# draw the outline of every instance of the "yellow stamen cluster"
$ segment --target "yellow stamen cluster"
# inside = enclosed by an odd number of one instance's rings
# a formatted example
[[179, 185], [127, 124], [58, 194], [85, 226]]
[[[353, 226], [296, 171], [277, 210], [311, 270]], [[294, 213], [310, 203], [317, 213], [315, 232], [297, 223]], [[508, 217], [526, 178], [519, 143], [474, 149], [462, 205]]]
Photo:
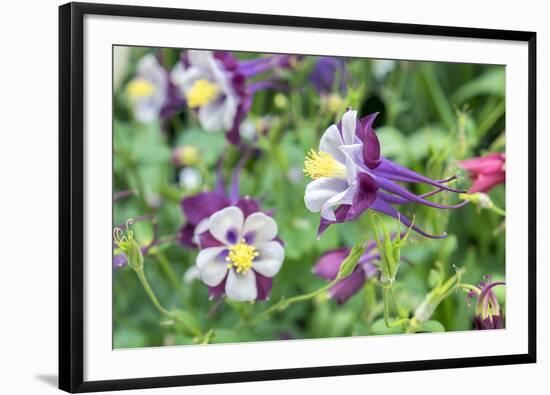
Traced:
[[316, 151], [312, 149], [309, 152], [305, 160], [303, 172], [312, 179], [318, 179], [324, 177], [332, 177], [346, 179], [346, 170], [344, 165], [336, 160], [328, 153], [321, 151]]
[[254, 246], [247, 244], [243, 238], [239, 243], [229, 247], [229, 253], [225, 260], [228, 262], [228, 267], [234, 267], [237, 273], [244, 274], [252, 268], [252, 262], [259, 254]]
[[198, 79], [187, 93], [186, 97], [187, 101], [189, 107], [194, 108], [200, 107], [205, 105], [211, 102], [216, 99], [219, 93], [219, 88], [216, 84], [209, 81], [205, 79]]
[[129, 96], [132, 100], [149, 97], [153, 95], [155, 91], [155, 86], [150, 82], [144, 79], [138, 79], [140, 78], [132, 80], [127, 87], [127, 92]]

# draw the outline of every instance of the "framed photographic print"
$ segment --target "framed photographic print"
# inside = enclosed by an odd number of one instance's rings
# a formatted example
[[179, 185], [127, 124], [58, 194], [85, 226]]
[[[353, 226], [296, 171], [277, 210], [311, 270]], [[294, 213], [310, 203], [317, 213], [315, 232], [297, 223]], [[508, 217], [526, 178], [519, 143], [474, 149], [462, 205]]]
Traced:
[[79, 392], [527, 363], [536, 361], [536, 243], [535, 164], [536, 34], [527, 32], [98, 4], [70, 3], [60, 7], [59, 45], [60, 115], [60, 351], [60, 389]]

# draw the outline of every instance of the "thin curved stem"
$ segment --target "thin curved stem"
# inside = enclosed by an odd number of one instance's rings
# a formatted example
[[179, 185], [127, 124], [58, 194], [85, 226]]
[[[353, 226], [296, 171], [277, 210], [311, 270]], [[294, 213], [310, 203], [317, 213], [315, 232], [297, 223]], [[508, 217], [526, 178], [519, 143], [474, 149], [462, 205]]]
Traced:
[[323, 292], [326, 291], [336, 284], [336, 283], [342, 279], [337, 277], [337, 278], [333, 280], [324, 286], [314, 291], [304, 294], [295, 296], [287, 299], [283, 299], [278, 302], [265, 310], [259, 314], [256, 318], [250, 321], [248, 324], [255, 325], [261, 322], [269, 317], [273, 313], [277, 311], [281, 311], [287, 308], [292, 304], [298, 302], [312, 299]]

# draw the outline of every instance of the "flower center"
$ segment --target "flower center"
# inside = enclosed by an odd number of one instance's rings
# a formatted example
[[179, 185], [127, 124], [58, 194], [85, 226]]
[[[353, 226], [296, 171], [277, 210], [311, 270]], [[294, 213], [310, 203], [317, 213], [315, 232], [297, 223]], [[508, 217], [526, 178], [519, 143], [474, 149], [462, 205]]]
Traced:
[[153, 95], [155, 91], [155, 86], [150, 82], [144, 79], [135, 79], [129, 83], [127, 87], [127, 91], [129, 96], [132, 100], [149, 97]]
[[243, 238], [239, 243], [229, 247], [229, 253], [225, 260], [230, 263], [228, 263], [228, 267], [235, 267], [236, 272], [240, 274], [244, 274], [251, 269], [253, 260], [259, 255], [255, 247], [246, 243]]
[[219, 93], [219, 89], [217, 85], [205, 79], [198, 79], [194, 84], [188, 92], [187, 95], [187, 102], [189, 107], [194, 108], [200, 107], [205, 105], [213, 101], [217, 97]]
[[324, 177], [332, 177], [346, 179], [346, 169], [344, 165], [336, 160], [328, 153], [321, 151], [316, 151], [312, 149], [309, 152], [305, 160], [303, 170], [306, 175], [315, 180], [316, 179]]

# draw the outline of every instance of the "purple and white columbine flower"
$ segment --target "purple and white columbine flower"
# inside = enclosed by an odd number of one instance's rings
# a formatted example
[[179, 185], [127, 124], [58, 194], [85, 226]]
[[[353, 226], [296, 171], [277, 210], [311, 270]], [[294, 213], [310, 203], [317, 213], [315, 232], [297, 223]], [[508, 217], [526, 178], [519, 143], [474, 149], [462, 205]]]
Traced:
[[[335, 299], [338, 304], [343, 304], [352, 296], [361, 290], [367, 280], [372, 277], [379, 275], [379, 270], [375, 263], [380, 258], [380, 254], [374, 251], [376, 247], [376, 243], [372, 242], [368, 244], [363, 255], [359, 260], [357, 265], [351, 274], [345, 278], [339, 281], [329, 289], [328, 293], [329, 297]], [[337, 277], [340, 267], [348, 255], [351, 250], [348, 246], [326, 252], [318, 260], [313, 269], [314, 274], [324, 279], [331, 281]]]
[[138, 63], [136, 76], [127, 84], [126, 91], [131, 104], [134, 117], [138, 122], [145, 123], [151, 122], [159, 118], [169, 118], [183, 103], [174, 86], [170, 81], [168, 73], [159, 63], [156, 57], [152, 54], [148, 54], [141, 58]]
[[215, 213], [208, 218], [204, 231], [198, 235], [201, 249], [196, 260], [201, 279], [209, 288], [211, 297], [219, 296], [224, 293], [228, 298], [238, 301], [266, 300], [272, 287], [272, 279], [279, 271], [284, 260], [285, 252], [281, 242], [277, 237], [278, 227], [273, 218], [257, 210], [257, 206], [248, 204], [243, 199], [235, 205], [227, 207]]
[[196, 110], [201, 127], [208, 132], [225, 131], [228, 139], [231, 143], [236, 144], [240, 142], [239, 128], [251, 107], [253, 94], [258, 90], [272, 87], [276, 85], [273, 80], [263, 80], [248, 84], [247, 80], [251, 77], [278, 67], [289, 67], [288, 55], [280, 55], [268, 56], [246, 61], [238, 61], [230, 52], [189, 50], [174, 68], [171, 75], [172, 80], [180, 89], [189, 107]]
[[[440, 209], [451, 209], [461, 207], [467, 203], [466, 201], [453, 205], [444, 205], [427, 200], [426, 197], [436, 194], [444, 190], [459, 193], [465, 192], [443, 185], [456, 178], [454, 176], [444, 180], [436, 181], [397, 164], [380, 155], [380, 144], [372, 126], [377, 114], [371, 114], [357, 121], [357, 112], [350, 109], [343, 115], [340, 125], [330, 125], [321, 138], [318, 151], [310, 151], [304, 165], [304, 173], [314, 180], [306, 186], [304, 201], [309, 211], [322, 213], [318, 233], [322, 233], [329, 225], [353, 220], [369, 208], [400, 220], [404, 225], [427, 237], [442, 238], [445, 234], [435, 236], [427, 233], [415, 225], [404, 215], [392, 206], [416, 203]], [[438, 188], [424, 195], [415, 195], [397, 182], [422, 183]]]
[[505, 283], [500, 281], [491, 283], [490, 276], [485, 276], [484, 281], [480, 282], [478, 286], [473, 288], [468, 294], [468, 305], [471, 306], [471, 299], [474, 297], [478, 298], [475, 310], [474, 323], [475, 328], [479, 330], [496, 329], [500, 329], [504, 328], [502, 312], [496, 296], [492, 289], [498, 285], [505, 285]]

